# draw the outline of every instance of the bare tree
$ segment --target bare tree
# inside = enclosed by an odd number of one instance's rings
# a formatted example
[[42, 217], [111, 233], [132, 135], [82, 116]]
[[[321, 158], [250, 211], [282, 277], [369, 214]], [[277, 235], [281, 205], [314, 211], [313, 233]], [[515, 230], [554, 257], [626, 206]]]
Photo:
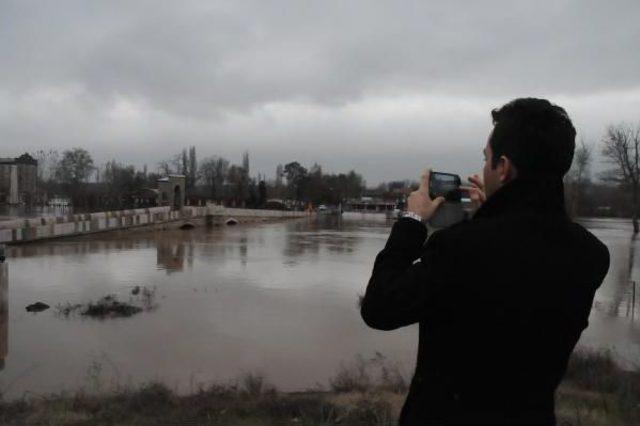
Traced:
[[182, 174], [183, 164], [183, 154], [185, 153], [181, 153], [175, 155], [169, 159], [158, 162], [157, 172], [163, 175], [178, 174]]
[[232, 193], [232, 199], [234, 203], [234, 206], [244, 206], [245, 203], [249, 195], [249, 179], [246, 170], [243, 166], [231, 165], [228, 169], [226, 178], [231, 187]]
[[275, 189], [274, 194], [277, 198], [283, 198], [284, 194], [284, 188], [283, 181], [284, 173], [282, 164], [278, 164], [276, 168], [274, 188]]
[[181, 155], [181, 165], [180, 174], [184, 175], [185, 177], [188, 176], [188, 157], [187, 150], [188, 149], [184, 148]]
[[249, 176], [250, 169], [249, 168], [249, 152], [247, 151], [245, 151], [242, 156], [242, 167], [246, 173], [247, 176]]
[[201, 162], [199, 170], [199, 176], [210, 189], [210, 195], [214, 200], [223, 195], [222, 191], [228, 171], [229, 165], [229, 161], [220, 157], [213, 156], [206, 158]]
[[56, 178], [62, 183], [72, 186], [77, 185], [86, 181], [95, 168], [93, 161], [89, 152], [81, 148], [75, 148], [63, 152], [62, 158], [59, 162], [55, 171]]
[[172, 173], [170, 161], [165, 160], [158, 162], [158, 165], [157, 170], [159, 174], [164, 175], [168, 175]]
[[192, 192], [196, 185], [198, 168], [196, 154], [196, 149], [194, 145], [189, 148], [188, 171], [188, 176], [187, 174], [188, 183], [188, 187]]
[[638, 233], [640, 229], [638, 222], [638, 191], [640, 187], [640, 125], [634, 127], [626, 124], [610, 125], [603, 140], [604, 147], [602, 152], [606, 159], [616, 167], [609, 171], [608, 180], [614, 181], [619, 183], [632, 192], [632, 217], [634, 234]]
[[587, 145], [582, 138], [579, 145], [575, 151], [572, 167], [568, 175], [571, 194], [571, 200], [570, 211], [574, 217], [577, 213], [584, 190], [585, 185], [588, 183], [590, 175], [590, 166], [592, 158], [592, 147]]
[[37, 176], [40, 182], [47, 182], [55, 178], [55, 173], [58, 165], [59, 159], [59, 154], [57, 150], [49, 149], [51, 150], [45, 150], [41, 149], [32, 154], [32, 155], [38, 162]]

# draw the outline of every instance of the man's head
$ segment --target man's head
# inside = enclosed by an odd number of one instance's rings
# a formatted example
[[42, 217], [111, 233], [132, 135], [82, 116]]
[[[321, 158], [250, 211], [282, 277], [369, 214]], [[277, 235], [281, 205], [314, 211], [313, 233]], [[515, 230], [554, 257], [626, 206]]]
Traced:
[[517, 177], [555, 176], [561, 178], [566, 174], [572, 163], [575, 146], [575, 130], [565, 110], [543, 99], [529, 98], [518, 98], [497, 109], [492, 110], [494, 128], [484, 149], [485, 161], [483, 175], [486, 195], [489, 196], [503, 185]]

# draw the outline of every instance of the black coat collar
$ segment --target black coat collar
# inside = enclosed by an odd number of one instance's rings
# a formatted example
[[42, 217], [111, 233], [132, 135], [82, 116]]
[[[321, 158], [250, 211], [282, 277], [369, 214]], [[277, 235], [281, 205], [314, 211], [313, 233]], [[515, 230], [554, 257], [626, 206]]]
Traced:
[[526, 211], [544, 215], [557, 215], [566, 216], [563, 181], [561, 177], [555, 176], [537, 176], [535, 177], [520, 177], [506, 184], [489, 197], [475, 213], [474, 218], [497, 216], [517, 211]]

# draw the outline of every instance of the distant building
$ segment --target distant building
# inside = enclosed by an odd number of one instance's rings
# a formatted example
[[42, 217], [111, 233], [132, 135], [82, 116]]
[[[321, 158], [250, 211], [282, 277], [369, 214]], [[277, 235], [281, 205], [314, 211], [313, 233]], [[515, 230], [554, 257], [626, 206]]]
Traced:
[[175, 209], [181, 209], [185, 204], [185, 185], [186, 179], [184, 175], [168, 175], [168, 176], [158, 179], [157, 183], [158, 185], [158, 205], [163, 206], [170, 206]]
[[391, 212], [398, 207], [396, 202], [364, 196], [358, 199], [349, 199], [345, 204], [345, 211], [364, 212]]
[[[406, 206], [406, 202], [396, 202], [370, 197], [362, 197], [358, 199], [349, 199], [345, 204], [345, 211], [360, 212], [370, 212], [387, 213], [394, 212], [397, 210], [404, 210]], [[461, 199], [461, 203], [462, 209], [470, 215], [472, 212], [472, 206], [469, 198], [463, 196]]]
[[265, 208], [269, 209], [278, 210], [287, 210], [288, 206], [286, 205], [285, 200], [279, 199], [268, 199], [265, 204]]
[[37, 171], [37, 160], [26, 153], [17, 158], [0, 158], [0, 203], [17, 204], [30, 204], [35, 201], [36, 193]]

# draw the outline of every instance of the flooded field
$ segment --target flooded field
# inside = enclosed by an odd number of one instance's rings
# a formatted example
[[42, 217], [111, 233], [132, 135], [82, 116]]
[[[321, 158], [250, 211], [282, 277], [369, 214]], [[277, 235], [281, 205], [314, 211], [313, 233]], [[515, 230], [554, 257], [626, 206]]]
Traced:
[[[8, 251], [9, 276], [7, 320], [4, 326], [6, 355], [0, 375], [0, 390], [7, 397], [84, 388], [94, 390], [158, 380], [181, 392], [195, 390], [199, 383], [224, 382], [247, 372], [259, 372], [281, 390], [300, 390], [326, 384], [343, 362], [351, 362], [355, 356], [374, 357], [378, 351], [409, 375], [413, 368], [418, 328], [414, 326], [388, 333], [368, 329], [359, 316], [357, 297], [363, 293], [376, 254], [384, 245], [392, 222], [384, 219], [340, 218], [328, 216], [277, 223], [207, 229], [110, 233], [10, 247]], [[610, 247], [612, 261], [608, 277], [596, 296], [590, 327], [579, 343], [584, 346], [613, 349], [621, 360], [640, 359], [640, 328], [631, 318], [629, 279], [638, 276], [637, 266], [629, 272], [631, 224], [623, 220], [590, 220], [583, 223]], [[135, 288], [153, 290], [153, 307], [130, 317], [98, 319], [80, 315], [61, 315], [57, 305], [92, 302], [110, 294], [123, 301], [136, 301]], [[25, 307], [40, 300], [52, 307], [39, 313], [26, 312]]]

